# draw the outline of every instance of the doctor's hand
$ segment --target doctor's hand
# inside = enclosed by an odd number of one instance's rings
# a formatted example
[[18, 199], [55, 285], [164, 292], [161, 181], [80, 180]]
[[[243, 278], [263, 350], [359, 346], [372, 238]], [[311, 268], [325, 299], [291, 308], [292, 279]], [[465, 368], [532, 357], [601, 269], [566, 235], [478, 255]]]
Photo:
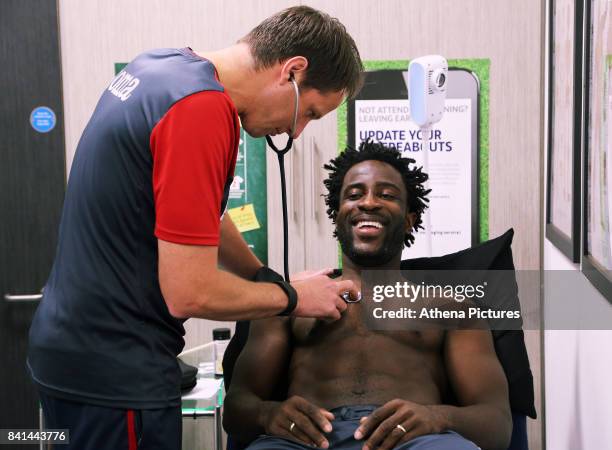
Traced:
[[348, 291], [353, 299], [358, 297], [358, 291], [353, 281], [349, 280], [336, 281], [323, 274], [319, 274], [310, 277], [301, 281], [294, 281], [291, 283], [298, 295], [298, 301], [297, 306], [292, 315], [298, 317], [306, 317], [322, 319], [328, 321], [332, 321], [340, 319], [341, 315], [347, 308], [346, 302], [342, 299], [341, 295]]
[[266, 406], [263, 410], [264, 427], [266, 434], [285, 438], [321, 448], [329, 448], [329, 443], [323, 433], [328, 433], [332, 431], [331, 420], [335, 419], [333, 414], [325, 409], [318, 407], [301, 397], [297, 396], [293, 396], [281, 403], [275, 402], [265, 402]]
[[355, 440], [366, 439], [361, 450], [388, 450], [422, 435], [442, 432], [446, 429], [444, 417], [440, 413], [429, 407], [405, 400], [396, 399], [388, 402], [374, 411], [371, 415], [361, 419], [360, 424], [354, 434]]

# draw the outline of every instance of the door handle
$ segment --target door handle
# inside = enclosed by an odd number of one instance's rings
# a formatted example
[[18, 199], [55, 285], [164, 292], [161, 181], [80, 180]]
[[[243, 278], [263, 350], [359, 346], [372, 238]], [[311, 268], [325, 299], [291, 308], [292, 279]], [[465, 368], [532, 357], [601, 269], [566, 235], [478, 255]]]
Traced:
[[4, 295], [4, 299], [8, 302], [27, 302], [38, 301], [43, 298], [43, 294], [41, 293], [39, 294], [30, 294], [22, 295], [6, 294]]

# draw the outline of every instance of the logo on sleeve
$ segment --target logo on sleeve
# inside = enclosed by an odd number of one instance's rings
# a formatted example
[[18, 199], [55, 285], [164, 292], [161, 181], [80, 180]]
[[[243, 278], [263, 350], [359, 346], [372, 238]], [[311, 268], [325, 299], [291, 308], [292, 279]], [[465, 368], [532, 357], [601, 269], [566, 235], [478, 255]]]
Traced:
[[108, 90], [122, 101], [126, 101], [139, 84], [140, 80], [127, 72], [128, 71], [122, 70], [113, 80], [109, 85]]

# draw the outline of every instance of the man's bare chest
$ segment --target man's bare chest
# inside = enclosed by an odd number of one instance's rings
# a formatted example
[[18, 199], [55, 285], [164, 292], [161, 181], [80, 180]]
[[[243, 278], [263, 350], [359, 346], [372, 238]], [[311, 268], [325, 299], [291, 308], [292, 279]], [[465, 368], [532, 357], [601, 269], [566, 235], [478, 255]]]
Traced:
[[382, 349], [389, 347], [398, 348], [403, 348], [420, 351], [426, 353], [433, 352], [440, 353], [444, 338], [444, 332], [439, 330], [428, 330], [420, 331], [408, 330], [386, 331], [374, 330], [368, 327], [365, 319], [366, 309], [359, 304], [351, 304], [341, 319], [335, 322], [329, 323], [314, 319], [297, 318], [293, 320], [292, 331], [295, 347], [328, 349], [345, 341], [350, 340], [353, 344], [360, 343], [365, 347], [373, 345], [379, 347], [383, 345]]

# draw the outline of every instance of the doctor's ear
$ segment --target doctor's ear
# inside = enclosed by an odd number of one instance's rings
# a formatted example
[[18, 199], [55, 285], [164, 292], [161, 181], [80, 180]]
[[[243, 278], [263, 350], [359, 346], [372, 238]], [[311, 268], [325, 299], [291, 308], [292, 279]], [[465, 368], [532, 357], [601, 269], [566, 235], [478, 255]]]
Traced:
[[301, 56], [297, 56], [290, 58], [283, 63], [281, 69], [281, 75], [283, 80], [289, 82], [292, 78], [299, 83], [304, 77], [308, 66], [308, 61], [305, 57]]

